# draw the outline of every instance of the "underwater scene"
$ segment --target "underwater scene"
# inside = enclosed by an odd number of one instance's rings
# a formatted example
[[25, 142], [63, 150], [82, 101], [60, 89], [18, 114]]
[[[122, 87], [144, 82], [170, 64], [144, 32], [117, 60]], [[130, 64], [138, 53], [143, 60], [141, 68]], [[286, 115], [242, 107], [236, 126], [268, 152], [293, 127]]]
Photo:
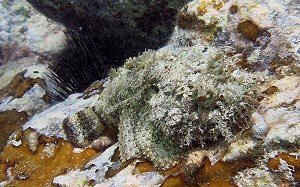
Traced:
[[193, 187], [300, 187], [300, 0], [105, 0], [0, 0], [0, 187]]

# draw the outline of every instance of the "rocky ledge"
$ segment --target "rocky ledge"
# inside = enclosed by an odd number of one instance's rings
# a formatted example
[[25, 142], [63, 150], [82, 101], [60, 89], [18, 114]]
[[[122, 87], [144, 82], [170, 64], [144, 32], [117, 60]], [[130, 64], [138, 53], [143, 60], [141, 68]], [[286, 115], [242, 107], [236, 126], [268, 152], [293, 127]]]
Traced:
[[[300, 7], [299, 2], [293, 1], [205, 0], [195, 0], [187, 3], [178, 13], [176, 25], [166, 45], [156, 50], [149, 50], [141, 54], [128, 58], [122, 67], [111, 69], [108, 78], [92, 83], [83, 93], [74, 93], [61, 102], [50, 101], [58, 90], [48, 76], [54, 76], [41, 66], [27, 67], [8, 81], [1, 93], [1, 129], [12, 125], [5, 120], [14, 119], [12, 124], [20, 128], [12, 128], [10, 137], [0, 156], [0, 177], [1, 185], [28, 186], [33, 184], [67, 186], [253, 186], [298, 186], [300, 182], [300, 162], [299, 158], [300, 134]], [[50, 1], [43, 1], [47, 6], [47, 14], [56, 11]], [[23, 104], [30, 95], [39, 99], [29, 99], [33, 104]], [[127, 5], [138, 5], [136, 1], [121, 1]], [[84, 9], [87, 5], [83, 3], [79, 10]], [[102, 13], [97, 16], [103, 17]]]

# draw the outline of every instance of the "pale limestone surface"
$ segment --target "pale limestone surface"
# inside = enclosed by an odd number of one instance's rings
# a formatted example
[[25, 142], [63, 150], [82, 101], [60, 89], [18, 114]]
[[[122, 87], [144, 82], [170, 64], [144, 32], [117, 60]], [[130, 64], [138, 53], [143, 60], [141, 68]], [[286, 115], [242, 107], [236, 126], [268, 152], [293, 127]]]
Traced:
[[139, 174], [131, 175], [134, 168], [136, 161], [131, 164], [122, 170], [115, 176], [109, 179], [105, 179], [105, 173], [109, 167], [116, 163], [110, 161], [111, 158], [115, 150], [118, 146], [117, 144], [113, 145], [100, 155], [86, 164], [85, 168], [89, 169], [78, 170], [72, 171], [65, 175], [59, 176], [54, 179], [54, 183], [64, 187], [71, 186], [84, 186], [91, 180], [95, 180], [96, 184], [95, 186], [99, 187], [112, 186], [110, 187], [129, 186], [137, 186], [156, 187], [160, 186], [163, 181], [165, 177], [157, 172], [150, 172]]
[[50, 137], [53, 136], [66, 139], [66, 136], [63, 130], [62, 124], [64, 119], [77, 112], [83, 109], [83, 108], [90, 107], [94, 106], [94, 105], [99, 98], [99, 95], [95, 95], [87, 99], [79, 98], [83, 96], [81, 94], [74, 94], [69, 96], [66, 100], [55, 105], [39, 113], [32, 117], [32, 119], [23, 126], [23, 129], [32, 128], [36, 130], [40, 133]]
[[64, 30], [63, 26], [48, 19], [44, 16], [36, 11], [27, 1], [23, 0], [14, 0], [12, 1], [4, 0], [0, 2], [0, 13], [2, 17], [0, 23], [0, 45], [7, 44], [11, 44], [16, 43], [20, 45], [29, 46], [30, 50], [33, 52], [45, 55], [50, 55], [56, 53], [65, 47], [61, 44], [63, 44], [65, 39]]
[[[42, 111], [51, 105], [43, 100], [43, 96], [49, 92], [49, 88], [42, 87], [38, 84], [34, 84], [31, 88], [26, 91], [20, 98], [13, 98], [12, 96], [8, 96], [1, 99], [0, 104], [0, 111], [12, 110], [16, 110], [20, 112], [24, 111], [30, 116], [38, 112]], [[36, 79], [38, 78], [46, 81], [46, 85], [50, 80], [46, 75], [48, 71], [47, 70], [45, 65], [36, 63], [37, 58], [31, 58], [25, 57], [13, 62], [8, 62], [10, 63], [4, 65], [0, 68], [3, 73], [0, 79], [0, 88], [4, 90], [1, 91], [5, 91], [5, 87], [9, 84], [14, 81], [14, 77], [21, 72], [25, 72], [24, 76], [23, 74], [24, 79]], [[15, 91], [13, 90], [7, 90], [10, 91]]]
[[35, 65], [37, 60], [37, 57], [31, 57], [33, 58], [28, 57], [26, 58], [18, 59], [18, 60], [2, 65], [0, 69], [0, 86], [1, 90], [3, 88], [10, 83], [15, 75], [22, 71], [26, 68], [30, 66]]

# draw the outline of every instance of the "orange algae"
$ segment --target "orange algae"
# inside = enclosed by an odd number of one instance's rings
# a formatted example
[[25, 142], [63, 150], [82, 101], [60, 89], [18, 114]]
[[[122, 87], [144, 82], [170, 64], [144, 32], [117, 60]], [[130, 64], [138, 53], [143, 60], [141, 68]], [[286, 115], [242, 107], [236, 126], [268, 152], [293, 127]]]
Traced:
[[300, 182], [300, 171], [298, 170], [294, 172], [293, 176], [295, 180], [295, 181]]
[[[62, 174], [70, 170], [82, 168], [89, 160], [93, 158], [97, 155], [97, 151], [93, 149], [87, 149], [79, 153], [74, 153], [73, 150], [74, 148], [72, 144], [63, 140], [58, 140], [55, 144], [53, 155], [49, 155], [45, 154], [45, 150], [46, 144], [44, 143], [40, 144], [36, 153], [32, 153], [28, 148], [28, 144], [24, 142], [19, 147], [15, 147], [12, 145], [7, 145], [3, 151], [0, 156], [0, 166], [6, 168], [11, 167], [10, 173], [13, 179], [8, 185], [17, 187], [20, 186], [33, 186], [31, 187], [40, 186], [53, 186], [51, 183], [54, 177]], [[1, 170], [0, 177], [7, 174], [5, 170]]]
[[46, 95], [43, 95], [42, 99], [46, 102], [44, 103], [51, 103], [51, 99], [52, 100], [50, 96], [48, 94], [44, 94]]
[[162, 187], [175, 187], [180, 186], [201, 187], [233, 187], [237, 186], [233, 183], [232, 178], [237, 172], [250, 167], [254, 167], [255, 163], [251, 160], [238, 160], [231, 162], [227, 162], [219, 161], [212, 166], [208, 158], [205, 158], [202, 164], [199, 169], [192, 173], [187, 170], [182, 169], [183, 167], [182, 162], [170, 170], [166, 171], [163, 171], [163, 175], [168, 176], [161, 186]]
[[0, 163], [0, 181], [5, 181], [6, 179], [6, 173], [5, 175], [6, 165], [4, 163]]
[[236, 14], [238, 11], [238, 6], [236, 5], [232, 5], [229, 10], [230, 10], [231, 15], [232, 14]]
[[31, 79], [33, 78], [28, 78], [24, 80], [17, 86], [16, 90], [14, 90], [14, 98], [20, 98], [29, 90], [36, 84], [38, 84], [42, 86], [43, 87], [45, 87], [45, 84], [44, 84], [42, 79], [41, 78]]
[[183, 172], [182, 167], [183, 167], [183, 163], [182, 162], [178, 164], [172, 168], [171, 168], [167, 170], [158, 170], [154, 167], [152, 163], [148, 161], [143, 161], [145, 162], [137, 162], [134, 169], [132, 174], [135, 174], [149, 172], [153, 172], [157, 171], [161, 173], [163, 175], [167, 177], [171, 175], [175, 176], [176, 175], [181, 174]]
[[212, 0], [213, 6], [215, 9], [220, 10], [224, 5], [223, 1], [219, 0]]
[[254, 166], [254, 162], [251, 160], [243, 160], [231, 162], [227, 162], [219, 161], [213, 165], [211, 165], [211, 163], [207, 157], [204, 161], [203, 166], [191, 176], [191, 183], [189, 186], [210, 187], [232, 187], [236, 186], [232, 181], [232, 177], [239, 171], [246, 168]]
[[121, 171], [131, 164], [132, 164], [133, 160], [132, 159], [121, 163], [122, 162], [117, 162], [116, 164], [108, 168], [108, 169], [105, 174], [105, 179], [111, 178], [118, 174]]
[[2, 99], [7, 96], [10, 96], [14, 95], [14, 92], [17, 88], [22, 82], [24, 80], [24, 76], [22, 76], [26, 73], [24, 72], [20, 72], [22, 73], [19, 73], [13, 77], [12, 81], [10, 83], [0, 90], [0, 99]]
[[7, 141], [9, 137], [11, 134], [19, 129], [20, 129], [21, 125], [22, 125], [27, 122], [28, 118], [28, 114], [27, 116], [26, 112], [19, 112], [15, 110], [12, 110], [8, 111], [0, 112], [0, 133], [1, 131], [0, 140], [0, 152], [1, 152], [7, 143]]
[[23, 71], [14, 76], [11, 82], [7, 85], [4, 88], [0, 89], [0, 99], [2, 99], [5, 97], [9, 96], [13, 96], [13, 98], [20, 98], [29, 90], [36, 84], [37, 84], [43, 88], [46, 88], [46, 84], [43, 79], [39, 78], [34, 78], [36, 79], [30, 78], [26, 78], [24, 77], [25, 71]]
[[181, 187], [186, 186], [185, 183], [184, 177], [182, 175], [178, 175], [176, 176], [169, 176], [161, 185], [161, 187]]
[[204, 15], [207, 11], [207, 4], [205, 3], [203, 3], [197, 7], [197, 11], [199, 15]]
[[239, 32], [243, 34], [243, 36], [250, 40], [256, 41], [255, 40], [257, 39], [261, 32], [259, 27], [256, 24], [249, 20], [246, 20], [238, 24], [237, 29]]
[[250, 65], [247, 59], [247, 55], [243, 53], [243, 54], [238, 57], [238, 60], [237, 65], [238, 65], [243, 69], [249, 68]]
[[294, 74], [298, 76], [300, 76], [300, 68], [298, 64], [297, 66], [297, 61], [294, 56], [287, 56], [289, 57], [281, 58], [278, 57], [272, 60], [270, 65], [271, 69], [280, 75], [282, 75], [281, 71], [282, 67], [289, 67], [287, 72], [287, 70], [286, 69], [284, 74]]
[[121, 158], [120, 152], [119, 148], [116, 148], [114, 152], [114, 153], [111, 158], [111, 162], [116, 162], [120, 160]]
[[134, 176], [134, 174], [143, 173], [155, 171], [155, 169], [151, 163], [149, 162], [138, 162], [137, 164], [136, 162], [135, 168], [132, 173]]
[[195, 14], [190, 14], [182, 13], [178, 15], [177, 20], [178, 27], [184, 29], [197, 29], [197, 25], [200, 24], [200, 23]]
[[268, 160], [268, 166], [269, 168], [274, 170], [278, 170], [280, 165], [280, 160], [284, 160], [287, 164], [293, 166], [294, 168], [293, 176], [295, 180], [295, 181], [300, 182], [300, 158], [297, 157], [288, 153], [281, 153], [275, 156], [275, 157]]
[[203, 15], [208, 11], [207, 8], [209, 6], [213, 6], [214, 9], [219, 10], [223, 7], [224, 3], [221, 1], [217, 0], [213, 0], [211, 1], [201, 1], [201, 4], [197, 7], [197, 11], [199, 15]]
[[275, 86], [270, 86], [270, 87], [263, 91], [262, 93], [267, 95], [271, 95], [277, 92], [279, 92], [279, 89]]

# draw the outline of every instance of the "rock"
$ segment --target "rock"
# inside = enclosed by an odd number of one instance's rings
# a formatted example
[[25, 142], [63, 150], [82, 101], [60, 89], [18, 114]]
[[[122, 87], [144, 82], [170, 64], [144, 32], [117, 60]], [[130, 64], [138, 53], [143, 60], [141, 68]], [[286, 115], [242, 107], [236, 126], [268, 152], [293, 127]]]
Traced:
[[247, 169], [243, 171], [238, 173], [239, 174], [234, 177], [235, 184], [239, 185], [237, 186], [250, 187], [254, 185], [259, 186], [264, 186], [266, 185], [272, 187], [277, 187], [278, 182], [279, 182], [273, 174], [266, 168], [250, 168], [252, 169]]
[[105, 173], [108, 169], [108, 167], [112, 164], [111, 160], [112, 154], [113, 156], [115, 149], [119, 146], [116, 144], [114, 144], [103, 153], [101, 155], [90, 161], [85, 165], [85, 169], [81, 171], [79, 170], [72, 171], [65, 175], [59, 176], [55, 178], [53, 182], [56, 184], [62, 185], [66, 185], [73, 184], [75, 185], [83, 181], [88, 182], [89, 180], [93, 180], [97, 183], [98, 183], [104, 180]]
[[267, 132], [268, 130], [268, 126], [264, 119], [259, 113], [255, 112], [254, 112], [251, 117], [251, 119], [254, 125], [253, 124], [252, 129], [253, 137], [259, 138], [263, 138]]
[[72, 171], [68, 174], [56, 177], [53, 182], [58, 185], [65, 186], [70, 186], [68, 185], [75, 186], [80, 184], [83, 185], [88, 184], [90, 181], [97, 186], [114, 186], [114, 187], [126, 185], [131, 186], [131, 185], [138, 186], [159, 186], [163, 181], [164, 177], [158, 172], [148, 172], [137, 174], [131, 175], [135, 167], [134, 164], [136, 161], [124, 168], [118, 173], [113, 177], [105, 180], [105, 173], [107, 172], [108, 168], [112, 166], [117, 161], [111, 161], [112, 155], [113, 157], [114, 152], [118, 145], [113, 145], [100, 155], [86, 164], [85, 169]]
[[22, 58], [18, 60], [12, 61], [1, 66], [0, 71], [0, 88], [3, 90], [4, 87], [8, 85], [12, 81], [14, 76], [23, 71], [26, 68], [35, 65], [37, 61], [37, 57], [31, 57], [33, 58], [26, 57], [28, 58]]
[[164, 45], [169, 39], [174, 27], [176, 20], [176, 14], [188, 0], [156, 1], [152, 0], [148, 1], [135, 1], [137, 0], [122, 1], [116, 0], [108, 2], [100, 0], [92, 2], [88, 2], [80, 0], [62, 0], [58, 1], [44, 0], [34, 1], [28, 0], [34, 7], [50, 18], [61, 23], [67, 27], [66, 36], [66, 48], [56, 57], [56, 61], [49, 66], [53, 73], [57, 79], [56, 83], [59, 88], [63, 90], [62, 99], [75, 92], [83, 92], [91, 83], [105, 78], [112, 67], [117, 67], [123, 64], [127, 58], [138, 55], [148, 49], [156, 49]]
[[26, 112], [19, 112], [15, 110], [6, 110], [8, 111], [0, 112], [0, 129], [2, 133], [1, 135], [0, 142], [0, 152], [1, 152], [7, 143], [7, 139], [8, 140], [10, 135], [21, 128], [22, 125], [28, 121], [28, 114], [27, 116]]
[[[100, 95], [95, 95], [87, 99], [83, 99], [81, 94], [73, 94], [67, 98], [64, 102], [58, 103], [34, 116], [23, 127], [24, 130], [28, 128], [32, 128], [36, 130], [41, 134], [46, 135], [44, 136], [50, 137], [54, 136], [58, 138], [62, 138], [67, 140], [67, 136], [63, 128], [63, 121], [70, 116], [75, 114], [85, 108], [89, 107], [93, 107], [95, 103], [98, 99]], [[78, 132], [80, 132], [81, 125], [79, 126]], [[86, 127], [90, 128], [97, 129], [92, 127]], [[100, 127], [101, 130], [101, 124]]]
[[34, 153], [36, 152], [39, 146], [39, 135], [35, 130], [31, 129], [27, 129], [24, 133], [25, 140], [27, 144], [30, 151]]
[[112, 139], [106, 136], [102, 136], [92, 142], [92, 147], [97, 150], [102, 151], [103, 151], [109, 147], [113, 144], [113, 141], [111, 140]]
[[46, 82], [48, 82], [45, 75], [47, 71], [45, 65], [41, 64], [36, 64], [36, 58], [31, 58], [25, 57], [23, 58], [6, 64], [0, 67], [0, 111], [2, 118], [1, 124], [1, 128], [3, 131], [3, 135], [1, 139], [1, 144], [0, 148], [3, 149], [10, 135], [15, 131], [20, 130], [21, 126], [28, 121], [29, 117], [40, 111], [41, 111], [50, 106], [52, 102], [48, 87]]
[[[75, 144], [79, 142], [89, 146], [107, 146], [111, 140], [109, 128], [118, 131], [118, 143], [106, 149], [103, 153], [87, 164], [84, 168], [71, 171], [54, 179], [54, 184], [68, 186], [85, 185], [108, 186], [132, 185], [147, 186], [169, 185], [173, 182], [180, 185], [250, 186], [254, 184], [260, 186], [298, 186], [300, 182], [299, 165], [299, 127], [300, 123], [299, 112], [299, 66], [299, 5], [294, 1], [234, 1], [196, 0], [189, 3], [179, 12], [177, 25], [167, 45], [157, 51], [147, 51], [136, 57], [129, 58], [123, 66], [110, 72], [109, 81], [91, 86], [85, 94], [73, 94], [65, 100], [32, 117], [22, 128], [32, 128], [44, 136], [68, 139], [63, 127], [63, 121], [68, 122], [65, 129], [71, 129], [68, 134]], [[137, 158], [152, 164], [146, 164], [145, 173], [135, 173], [138, 162]], [[82, 10], [84, 16], [87, 11], [84, 7], [89, 7], [86, 1], [79, 8], [76, 0], [69, 10]], [[61, 3], [70, 1], [59, 1], [43, 11], [49, 11], [57, 5], [66, 5]], [[98, 118], [105, 127], [105, 131], [99, 127]], [[172, 168], [172, 174], [165, 175], [167, 168]], [[53, 149], [48, 141], [49, 145], [43, 154]], [[96, 137], [84, 134], [98, 133]], [[72, 31], [80, 35], [80, 31]], [[119, 152], [115, 150], [119, 144]], [[91, 29], [88, 34], [94, 34]], [[83, 26], [82, 33], [87, 27]], [[20, 176], [27, 176], [20, 172]]]
[[[15, 68], [17, 69], [1, 76], [0, 79], [6, 82], [0, 90], [0, 101], [1, 99], [0, 107], [0, 111], [12, 110], [16, 110], [20, 112], [25, 111], [28, 115], [32, 115], [39, 111], [43, 110], [51, 105], [51, 96], [50, 91], [47, 84], [49, 81], [46, 75], [47, 71], [45, 65], [41, 64], [37, 64], [25, 68], [18, 72], [19, 68]], [[31, 58], [26, 60], [32, 60]]]
[[8, 43], [4, 43], [0, 45], [0, 65], [3, 65], [11, 61], [15, 61], [22, 58], [29, 57], [33, 57], [34, 55], [28, 46], [22, 45], [17, 44], [19, 43], [11, 43], [13, 44]]
[[[4, 16], [0, 23], [0, 33], [2, 33], [0, 37], [0, 54], [6, 53], [9, 48], [11, 49], [14, 57], [9, 56], [8, 59], [1, 55], [0, 60], [1, 64], [5, 63], [9, 60], [16, 60], [16, 56], [29, 57], [31, 53], [36, 53], [44, 55], [51, 55], [56, 53], [64, 48], [63, 43], [65, 39], [64, 32], [64, 27], [54, 22], [49, 20], [44, 16], [40, 14], [28, 3], [24, 0], [15, 0], [11, 1], [2, 1], [0, 4], [0, 14]], [[27, 49], [27, 52], [23, 51]]]
[[257, 144], [258, 142], [250, 138], [249, 139], [245, 139], [239, 140], [230, 144], [228, 148], [228, 150], [224, 156], [223, 156], [222, 160], [225, 161], [232, 161], [239, 158], [244, 157], [248, 154], [251, 154], [257, 146]]
[[[49, 0], [42, 0], [36, 1], [28, 0], [33, 6], [50, 18], [54, 20], [62, 23], [72, 30], [77, 33], [83, 33], [80, 37], [88, 39], [92, 37], [94, 41], [99, 42], [100, 48], [99, 53], [108, 60], [120, 60], [122, 61], [129, 57], [134, 56], [146, 49], [153, 49], [161, 46], [168, 41], [168, 37], [172, 32], [176, 17], [177, 11], [189, 0], [155, 1], [138, 1], [134, 0], [124, 1], [120, 1], [116, 0], [108, 2], [100, 0], [90, 2], [79, 0], [74, 1], [68, 0], [53, 1]], [[104, 50], [107, 54], [100, 52]], [[81, 37], [85, 35], [89, 36]], [[108, 62], [113, 64], [113, 62]]]

